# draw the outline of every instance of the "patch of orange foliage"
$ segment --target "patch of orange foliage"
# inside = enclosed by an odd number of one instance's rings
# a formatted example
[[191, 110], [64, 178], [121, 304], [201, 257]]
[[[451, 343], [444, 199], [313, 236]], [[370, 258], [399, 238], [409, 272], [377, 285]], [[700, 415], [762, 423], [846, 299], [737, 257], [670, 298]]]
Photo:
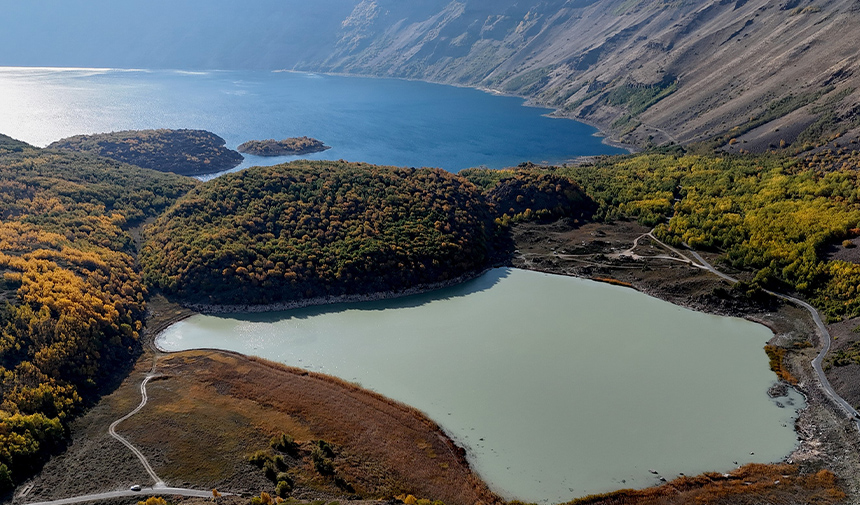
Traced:
[[[325, 440], [337, 449], [332, 459], [337, 475], [354, 487], [355, 494], [367, 498], [385, 498], [414, 495], [417, 505], [432, 505], [438, 499], [448, 505], [504, 504], [469, 468], [464, 451], [456, 446], [435, 423], [417, 410], [345, 381], [261, 359], [220, 351], [201, 350], [175, 353], [159, 359], [159, 370], [165, 378], [149, 384], [147, 408], [128, 420], [123, 429], [132, 434], [140, 448], [162, 447], [165, 439], [173, 440], [164, 457], [172, 462], [158, 471], [168, 479], [181, 477], [200, 486], [210, 482], [220, 487], [244, 478], [249, 452], [264, 447], [272, 436], [286, 432], [307, 449], [312, 440]], [[330, 480], [319, 475], [307, 460], [308, 473], [299, 465], [290, 470], [297, 487], [346, 496]], [[155, 432], [150, 428], [158, 420], [171, 419], [169, 425]], [[199, 462], [201, 451], [212, 451], [204, 466]], [[229, 437], [222, 437], [226, 426], [232, 426]], [[204, 472], [200, 468], [211, 464], [213, 468]]]
[[780, 464], [749, 464], [727, 474], [707, 473], [694, 477], [681, 477], [661, 486], [640, 490], [623, 490], [605, 494], [588, 496], [568, 503], [567, 505], [663, 505], [689, 503], [708, 505], [729, 505], [771, 503], [829, 505], [839, 503], [847, 497], [839, 486], [835, 475], [828, 470], [821, 470], [815, 473], [802, 474], [796, 465]]
[[618, 280], [618, 279], [602, 277], [596, 277], [591, 280], [607, 283], [613, 285], [625, 287], [633, 287], [631, 283], [626, 282]]
[[772, 345], [766, 345], [765, 349], [770, 361], [770, 367], [780, 379], [790, 384], [795, 385], [798, 383], [798, 379], [791, 374], [789, 370], [785, 366], [785, 357], [787, 350], [784, 348]]

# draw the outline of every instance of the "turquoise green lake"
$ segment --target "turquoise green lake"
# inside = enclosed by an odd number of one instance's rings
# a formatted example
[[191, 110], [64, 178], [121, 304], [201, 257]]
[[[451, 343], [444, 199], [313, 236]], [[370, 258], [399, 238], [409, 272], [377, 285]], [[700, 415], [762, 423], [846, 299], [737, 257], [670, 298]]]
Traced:
[[580, 279], [513, 269], [496, 269], [475, 280], [449, 289], [395, 300], [320, 307], [277, 313], [193, 317], [173, 325], [157, 338], [158, 347], [172, 351], [200, 348], [218, 348], [259, 356], [360, 383], [364, 387], [421, 409], [466, 449], [472, 466], [494, 490], [506, 497], [552, 504], [593, 493], [657, 484], [653, 469], [666, 478], [706, 471], [728, 471], [742, 463], [780, 461], [796, 446], [793, 421], [804, 400], [794, 391], [789, 397], [771, 399], [766, 391], [776, 381], [762, 347], [773, 335], [766, 327], [740, 319], [713, 316], [688, 310], [628, 289]]

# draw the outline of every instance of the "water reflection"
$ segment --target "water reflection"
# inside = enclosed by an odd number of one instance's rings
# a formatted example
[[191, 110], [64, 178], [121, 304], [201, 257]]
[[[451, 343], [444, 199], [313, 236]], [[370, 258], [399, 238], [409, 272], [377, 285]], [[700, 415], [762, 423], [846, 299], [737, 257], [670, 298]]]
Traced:
[[[454, 286], [442, 288], [424, 293], [405, 296], [392, 299], [322, 305], [283, 311], [241, 314], [241, 319], [248, 322], [259, 323], [273, 323], [295, 319], [305, 319], [333, 314], [351, 310], [366, 311], [380, 311], [422, 307], [425, 304], [469, 296], [490, 289], [509, 276], [512, 270], [503, 268], [495, 268], [476, 278]], [[236, 319], [234, 315], [215, 314], [210, 317], [221, 319]]]

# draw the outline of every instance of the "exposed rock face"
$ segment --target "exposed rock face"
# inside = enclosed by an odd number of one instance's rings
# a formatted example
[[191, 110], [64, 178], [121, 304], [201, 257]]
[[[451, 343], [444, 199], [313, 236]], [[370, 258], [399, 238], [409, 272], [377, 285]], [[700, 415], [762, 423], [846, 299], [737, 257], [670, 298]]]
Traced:
[[619, 139], [643, 145], [670, 141], [687, 142], [718, 138], [727, 149], [760, 151], [785, 146], [792, 149], [844, 130], [850, 134], [860, 122], [860, 78], [858, 72], [860, 11], [853, 0], [699, 0], [676, 2], [645, 0], [429, 0], [405, 3], [394, 0], [362, 0], [343, 22], [334, 54], [306, 69], [422, 79], [478, 86], [529, 97], [560, 109], [560, 113], [596, 123]]
[[[92, 2], [67, 2], [42, 9], [36, 17], [13, 16], [5, 24], [0, 19], [0, 41], [21, 48], [6, 56], [5, 64], [131, 68], [290, 69], [410, 78], [488, 88], [525, 97], [559, 109], [560, 114], [595, 123], [618, 140], [644, 145], [675, 141], [685, 143], [707, 140], [730, 151], [799, 150], [840, 134], [857, 144], [860, 115], [860, 56], [860, 8], [855, 0], [410, 0], [326, 0], [288, 5], [272, 0], [215, 9], [202, 0], [189, 0], [178, 5], [142, 7], [114, 1], [109, 12]], [[91, 46], [54, 47], [37, 35], [52, 29], [52, 23], [60, 23]], [[105, 28], [104, 15], [122, 21], [122, 34]], [[160, 31], [151, 30], [159, 22], [166, 27]]]

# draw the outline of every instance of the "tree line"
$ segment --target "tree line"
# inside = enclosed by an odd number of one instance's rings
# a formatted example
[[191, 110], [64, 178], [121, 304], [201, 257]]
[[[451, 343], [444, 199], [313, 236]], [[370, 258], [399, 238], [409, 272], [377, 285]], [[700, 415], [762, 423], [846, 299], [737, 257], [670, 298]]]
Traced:
[[192, 180], [128, 166], [104, 158], [37, 149], [0, 136], [0, 350], [0, 494], [39, 468], [45, 457], [64, 444], [67, 422], [96, 398], [103, 380], [129, 364], [135, 355], [145, 307], [146, 290], [136, 269], [134, 244], [127, 230], [149, 216], [153, 216], [194, 185]]
[[827, 259], [828, 249], [860, 235], [860, 175], [855, 157], [822, 155], [804, 159], [775, 155], [699, 155], [650, 153], [637, 155], [604, 158], [590, 164], [554, 169], [555, 173], [567, 175], [580, 183], [597, 204], [596, 219], [610, 220], [627, 215], [655, 228], [656, 235], [669, 243], [720, 252], [722, 260], [729, 266], [755, 271], [755, 277], [747, 288], [764, 287], [793, 290], [808, 298], [831, 320], [860, 316], [860, 264]]
[[183, 197], [148, 229], [140, 260], [147, 283], [185, 300], [215, 304], [265, 304], [314, 297], [399, 290], [422, 284], [449, 280], [482, 267], [488, 260], [494, 228], [493, 218], [479, 189], [459, 177], [441, 170], [381, 167], [358, 163], [301, 161], [273, 167], [256, 167], [234, 174], [226, 175], [203, 185]]

